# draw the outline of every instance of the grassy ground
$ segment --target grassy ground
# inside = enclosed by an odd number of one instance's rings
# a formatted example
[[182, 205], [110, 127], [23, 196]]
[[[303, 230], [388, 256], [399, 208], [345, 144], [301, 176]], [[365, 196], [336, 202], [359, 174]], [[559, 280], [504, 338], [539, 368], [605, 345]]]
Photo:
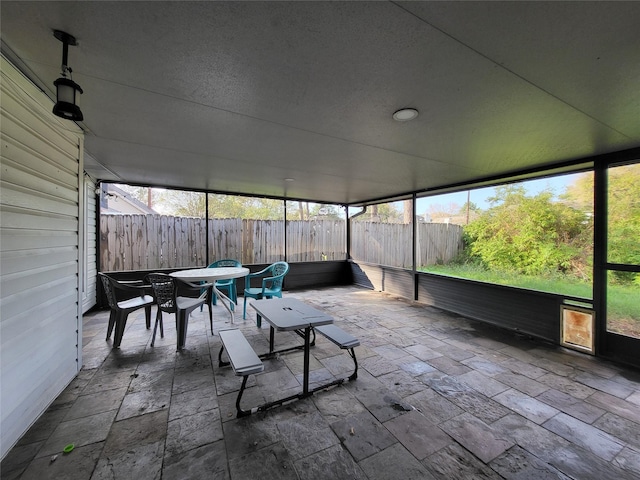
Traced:
[[[475, 280], [491, 283], [511, 286], [564, 295], [592, 299], [592, 283], [562, 276], [548, 277], [519, 275], [511, 273], [499, 273], [488, 271], [474, 265], [433, 265], [428, 267], [423, 267], [422, 271]], [[607, 310], [608, 322], [608, 330], [640, 338], [640, 287], [635, 286], [609, 285]]]

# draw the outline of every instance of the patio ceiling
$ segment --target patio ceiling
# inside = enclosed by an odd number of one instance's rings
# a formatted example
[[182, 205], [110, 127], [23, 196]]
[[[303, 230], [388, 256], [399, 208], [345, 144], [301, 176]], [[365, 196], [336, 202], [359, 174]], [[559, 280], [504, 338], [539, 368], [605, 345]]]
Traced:
[[[74, 34], [80, 44], [68, 52], [74, 80], [82, 86], [87, 171], [96, 179], [341, 203], [355, 203], [501, 175], [640, 146], [640, 2], [17, 2], [2, 0], [1, 24], [2, 52], [53, 99], [53, 81], [59, 76], [62, 44], [52, 36], [53, 28]], [[405, 106], [419, 109], [419, 118], [403, 124], [392, 120], [393, 111]]]

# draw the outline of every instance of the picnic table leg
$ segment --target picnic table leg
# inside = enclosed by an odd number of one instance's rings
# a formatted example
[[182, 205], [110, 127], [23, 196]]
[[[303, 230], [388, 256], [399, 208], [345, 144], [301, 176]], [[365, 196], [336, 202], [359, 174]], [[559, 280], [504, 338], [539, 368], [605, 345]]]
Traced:
[[269, 352], [270, 354], [274, 352], [274, 342], [275, 330], [273, 326], [270, 326]]
[[304, 356], [303, 379], [303, 396], [307, 396], [309, 393], [309, 376], [310, 341], [310, 333], [311, 327], [309, 326], [304, 329]]

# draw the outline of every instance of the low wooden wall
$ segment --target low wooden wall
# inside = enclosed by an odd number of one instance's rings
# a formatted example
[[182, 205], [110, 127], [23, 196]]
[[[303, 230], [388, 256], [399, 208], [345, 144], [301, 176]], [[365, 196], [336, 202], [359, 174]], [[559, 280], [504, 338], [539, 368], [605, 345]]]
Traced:
[[[308, 289], [332, 286], [348, 285], [352, 283], [351, 271], [346, 261], [304, 262], [290, 263], [290, 269], [284, 280], [284, 291], [293, 290]], [[143, 280], [148, 273], [155, 272], [171, 273], [183, 269], [173, 268], [174, 269], [143, 270], [120, 272], [105, 272], [120, 280]], [[97, 308], [109, 308], [100, 283], [97, 294]], [[270, 264], [257, 264], [253, 265], [243, 265], [253, 272], [257, 272], [267, 267]], [[237, 278], [237, 285], [238, 294], [242, 295], [245, 283], [245, 278]]]

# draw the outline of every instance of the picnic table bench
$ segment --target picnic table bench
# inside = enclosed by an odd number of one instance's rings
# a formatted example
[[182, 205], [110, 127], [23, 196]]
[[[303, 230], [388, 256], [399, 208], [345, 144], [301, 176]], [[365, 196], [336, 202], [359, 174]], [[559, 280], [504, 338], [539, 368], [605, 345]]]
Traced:
[[[358, 366], [354, 348], [360, 345], [359, 340], [333, 323], [333, 318], [295, 299], [271, 299], [257, 301], [252, 303], [258, 314], [270, 324], [270, 344], [268, 353], [257, 355], [241, 331], [237, 329], [221, 330], [219, 334], [222, 344], [218, 358], [220, 367], [231, 365], [236, 375], [244, 377], [236, 401], [237, 417], [241, 417], [295, 400], [308, 397], [318, 391], [356, 379]], [[241, 408], [240, 404], [249, 375], [265, 371], [261, 358], [271, 358], [282, 353], [292, 351], [291, 347], [276, 351], [274, 347], [274, 334], [276, 329], [280, 331], [292, 331], [304, 338], [304, 360], [302, 392], [246, 410]], [[312, 345], [311, 336], [315, 339], [316, 331], [342, 349], [347, 350], [354, 363], [354, 371], [349, 377], [336, 379], [328, 383], [309, 389], [309, 350]], [[225, 349], [229, 358], [228, 362], [221, 360]]]
[[348, 378], [349, 381], [355, 380], [357, 377], [358, 366], [354, 348], [360, 345], [359, 340], [355, 337], [334, 324], [329, 324], [315, 327], [313, 329], [324, 336], [342, 349], [346, 349], [354, 362], [355, 368], [353, 373]]
[[[251, 346], [242, 332], [238, 329], [228, 329], [218, 331], [222, 346], [219, 353], [219, 366], [224, 366], [231, 365], [236, 375], [244, 377], [236, 401], [237, 418], [252, 414], [254, 409], [248, 410], [243, 410], [240, 405], [241, 399], [244, 392], [249, 375], [259, 373], [264, 370], [264, 364]], [[229, 362], [222, 361], [222, 352], [226, 349]]]

